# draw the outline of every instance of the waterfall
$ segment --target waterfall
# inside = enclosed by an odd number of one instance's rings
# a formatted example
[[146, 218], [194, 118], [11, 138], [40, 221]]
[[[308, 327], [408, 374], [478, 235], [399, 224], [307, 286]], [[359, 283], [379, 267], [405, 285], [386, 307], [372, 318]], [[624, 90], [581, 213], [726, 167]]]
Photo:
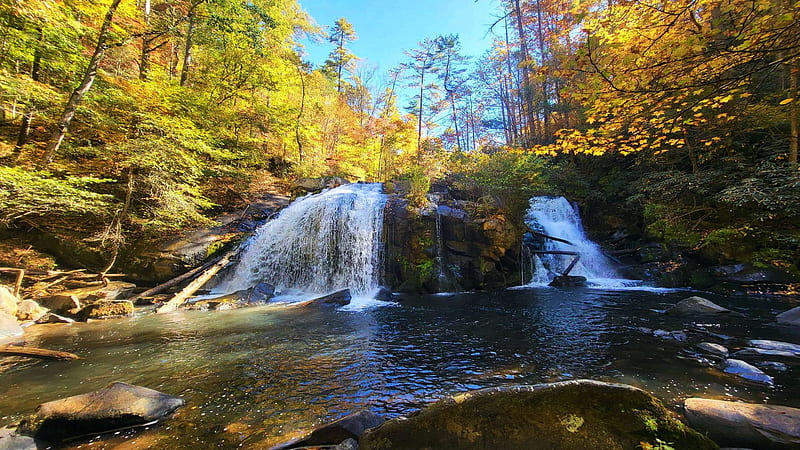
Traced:
[[354, 295], [364, 295], [378, 288], [381, 259], [381, 244], [380, 239], [386, 198], [379, 183], [367, 184], [349, 184], [298, 199], [281, 212], [276, 218], [263, 225], [247, 243], [234, 270], [214, 291], [230, 292], [248, 288], [259, 282], [271, 283], [282, 293], [294, 291], [318, 294], [349, 288]]
[[[563, 243], [545, 238], [541, 250], [554, 251], [577, 251], [580, 255], [580, 261], [569, 274], [586, 277], [590, 284], [605, 284], [620, 277], [610, 265], [599, 246], [586, 237], [578, 211], [563, 197], [533, 197], [530, 201], [530, 206], [526, 214], [526, 223], [532, 230], [568, 241], [575, 245]], [[567, 255], [533, 254], [531, 260], [533, 271], [530, 284], [546, 284], [556, 276], [561, 274], [575, 257]]]

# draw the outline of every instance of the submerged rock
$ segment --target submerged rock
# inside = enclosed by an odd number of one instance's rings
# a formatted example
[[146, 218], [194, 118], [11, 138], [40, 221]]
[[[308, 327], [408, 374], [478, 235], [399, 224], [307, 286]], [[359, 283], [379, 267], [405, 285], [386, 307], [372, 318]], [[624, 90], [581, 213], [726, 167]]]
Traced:
[[701, 351], [710, 354], [724, 357], [728, 356], [729, 352], [727, 348], [719, 344], [706, 342], [702, 342], [695, 347]]
[[0, 311], [0, 340], [21, 336], [23, 335], [24, 331], [17, 322], [16, 318], [3, 311]]
[[688, 423], [699, 431], [704, 432], [720, 445], [766, 449], [787, 449], [800, 447], [800, 409], [781, 406], [743, 403], [697, 398], [690, 398], [685, 401], [685, 415]]
[[731, 374], [753, 381], [773, 385], [773, 378], [754, 366], [741, 360], [735, 359], [729, 359], [725, 361], [724, 372]]
[[800, 326], [800, 306], [799, 306], [778, 314], [777, 319], [778, 324]]
[[549, 284], [549, 286], [558, 287], [584, 287], [587, 281], [586, 277], [580, 276], [563, 275], [559, 275], [554, 278]]
[[786, 342], [770, 340], [749, 340], [748, 344], [756, 348], [763, 350], [784, 352], [800, 357], [800, 345]]
[[667, 313], [677, 315], [702, 314], [730, 313], [731, 311], [714, 303], [707, 299], [697, 296], [692, 296], [681, 301], [666, 310]]
[[359, 444], [361, 450], [384, 449], [454, 448], [463, 449], [520, 449], [543, 448], [574, 449], [603, 448], [640, 448], [666, 442], [675, 448], [708, 449], [718, 448], [712, 441], [687, 427], [671, 415], [657, 399], [644, 391], [631, 386], [586, 380], [579, 380], [549, 384], [483, 389], [462, 394], [439, 401], [405, 418], [394, 419], [364, 433]]
[[[327, 446], [344, 445], [346, 441], [351, 446], [341, 448], [352, 448], [349, 440], [357, 441], [366, 430], [378, 426], [383, 423], [385, 419], [368, 410], [364, 410], [357, 413], [351, 414], [329, 424], [321, 426], [305, 436], [273, 447], [272, 450], [280, 450], [320, 446]], [[354, 448], [358, 448], [357, 444]]]
[[77, 437], [144, 425], [163, 419], [185, 403], [183, 399], [147, 388], [119, 382], [115, 382], [97, 391], [41, 404], [33, 415], [23, 420], [18, 428], [21, 433], [55, 443], [68, 439]]
[[765, 356], [770, 357], [774, 357], [772, 356], [791, 358], [799, 356], [790, 352], [778, 350], [774, 350], [758, 348], [745, 348], [734, 353], [734, 356], [741, 357]]
[[121, 300], [117, 301], [103, 301], [92, 304], [85, 307], [78, 312], [78, 319], [85, 321], [91, 319], [100, 319], [133, 315], [134, 311], [134, 306], [132, 302], [125, 300]]

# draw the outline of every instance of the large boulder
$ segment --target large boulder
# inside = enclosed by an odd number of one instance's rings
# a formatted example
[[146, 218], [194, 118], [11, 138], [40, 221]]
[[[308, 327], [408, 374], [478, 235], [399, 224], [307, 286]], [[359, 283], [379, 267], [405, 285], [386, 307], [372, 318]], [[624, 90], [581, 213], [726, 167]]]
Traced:
[[483, 389], [441, 400], [406, 418], [394, 419], [364, 433], [359, 443], [360, 450], [385, 449], [454, 448], [463, 449], [512, 449], [555, 448], [559, 449], [618, 448], [623, 449], [652, 448], [666, 442], [674, 448], [713, 449], [718, 448], [712, 441], [686, 426], [670, 414], [658, 400], [644, 391], [631, 386], [605, 383], [589, 380], [578, 380], [549, 384]]
[[17, 312], [19, 299], [10, 291], [4, 286], [0, 286], [0, 312], [4, 312], [12, 316], [16, 316]]
[[99, 302], [86, 306], [79, 311], [77, 315], [79, 319], [85, 321], [91, 319], [101, 319], [124, 316], [131, 316], [134, 312], [134, 306], [131, 301], [123, 300], [116, 301], [105, 301]]
[[731, 313], [731, 311], [714, 303], [707, 299], [697, 296], [692, 296], [681, 301], [666, 310], [667, 314], [680, 315], [703, 314]]
[[351, 294], [349, 289], [344, 289], [339, 291], [338, 291], [307, 301], [307, 304], [311, 304], [333, 306], [344, 306], [349, 304], [351, 299]]
[[351, 414], [333, 422], [322, 426], [314, 430], [306, 436], [275, 446], [271, 450], [279, 450], [320, 446], [332, 446], [337, 445], [349, 439], [353, 439], [357, 441], [366, 430], [378, 426], [383, 423], [385, 419], [368, 410], [364, 410], [357, 413]]
[[721, 446], [744, 447], [759, 449], [800, 449], [800, 409], [782, 406], [755, 404], [696, 398], [690, 398], [685, 401], [685, 416], [688, 423], [699, 431], [706, 433]]
[[776, 319], [779, 324], [787, 325], [800, 326], [800, 305], [777, 315]]
[[20, 326], [17, 321], [15, 317], [5, 312], [0, 311], [0, 341], [16, 337], [23, 335], [24, 331]]
[[119, 382], [115, 382], [97, 391], [40, 404], [33, 416], [23, 419], [18, 429], [22, 433], [54, 443], [77, 437], [139, 426], [163, 419], [185, 403], [183, 399], [147, 388]]
[[557, 275], [549, 284], [549, 286], [556, 287], [586, 287], [587, 278], [582, 276], [562, 275]]

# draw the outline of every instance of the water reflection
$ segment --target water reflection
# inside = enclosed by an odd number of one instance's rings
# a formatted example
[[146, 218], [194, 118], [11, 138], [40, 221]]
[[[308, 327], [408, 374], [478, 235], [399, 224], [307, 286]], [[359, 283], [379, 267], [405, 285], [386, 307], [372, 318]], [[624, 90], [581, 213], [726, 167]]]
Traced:
[[[327, 309], [262, 307], [221, 312], [192, 311], [67, 326], [42, 326], [29, 330], [27, 344], [75, 352], [84, 358], [73, 362], [47, 362], [18, 359], [0, 375], [0, 417], [8, 424], [45, 401], [95, 390], [116, 379], [185, 397], [187, 404], [172, 421], [148, 431], [119, 436], [91, 447], [169, 448], [249, 446], [259, 448], [320, 423], [366, 407], [388, 417], [405, 414], [443, 396], [468, 389], [511, 384], [534, 383], [584, 377], [625, 382], [647, 388], [673, 405], [691, 395], [773, 402], [800, 407], [800, 388], [791, 383], [793, 369], [776, 375], [776, 388], [750, 384], [702, 365], [686, 356], [685, 348], [704, 339], [720, 343], [722, 334], [733, 337], [724, 343], [735, 347], [751, 337], [797, 341], [790, 331], [770, 325], [775, 310], [787, 309], [780, 299], [712, 298], [720, 303], [747, 314], [748, 318], [727, 316], [698, 322], [657, 313], [687, 294], [544, 289], [401, 298], [402, 306], [350, 311]], [[647, 330], [687, 330], [687, 342], [660, 338]]]

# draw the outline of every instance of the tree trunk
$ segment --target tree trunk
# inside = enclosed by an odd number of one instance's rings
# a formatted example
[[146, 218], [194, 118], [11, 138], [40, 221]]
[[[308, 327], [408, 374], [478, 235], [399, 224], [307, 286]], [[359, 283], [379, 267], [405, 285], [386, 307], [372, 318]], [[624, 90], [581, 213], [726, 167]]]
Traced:
[[[35, 108], [31, 101], [23, 114], [22, 120], [18, 134], [17, 139], [12, 156], [12, 164], [16, 164], [17, 159], [19, 158], [22, 147], [26, 144], [29, 136], [31, 124], [33, 119]], [[34, 51], [31, 73], [31, 79], [34, 81], [40, 81], [41, 51], [41, 45], [44, 38], [43, 29], [37, 27], [39, 42]]]
[[422, 139], [422, 132], [423, 110], [424, 85], [425, 73], [425, 64], [427, 64], [427, 56], [426, 59], [423, 63], [420, 79], [419, 103], [418, 110], [418, 159], [421, 155], [422, 149], [421, 145]]
[[298, 115], [296, 119], [295, 130], [295, 137], [298, 148], [298, 157], [300, 162], [304, 161], [303, 160], [303, 147], [300, 133], [301, 121], [304, 110], [304, 108], [306, 93], [305, 82], [302, 68], [299, 64], [297, 68], [301, 83], [301, 98], [300, 109]]
[[514, 0], [514, 5], [519, 42], [522, 59], [522, 91], [523, 97], [527, 110], [525, 114], [527, 121], [527, 135], [525, 139], [525, 145], [530, 145], [534, 135], [535, 117], [534, 105], [532, 95], [532, 89], [530, 83], [530, 75], [528, 65], [530, 59], [527, 47], [527, 37], [523, 25], [523, 18], [519, 0]]
[[193, 9], [188, 15], [188, 25], [184, 49], [183, 62], [180, 77], [180, 86], [185, 86], [188, 79], [188, 74], [191, 64], [191, 56], [196, 15]]
[[106, 43], [113, 19], [114, 13], [122, 0], [113, 0], [107, 11], [99, 33], [98, 40], [80, 85], [73, 91], [68, 101], [64, 111], [51, 138], [50, 142], [43, 158], [43, 165], [45, 166], [52, 162], [54, 157], [61, 145], [80, 102], [85, 94], [89, 91], [96, 77], [99, 64], [102, 59], [107, 48]]
[[541, 62], [541, 68], [544, 74], [542, 82], [542, 94], [543, 116], [542, 134], [541, 143], [547, 143], [550, 141], [549, 132], [550, 128], [549, 123], [550, 117], [548, 81], [548, 77], [545, 58], [545, 42], [542, 19], [541, 0], [536, 0], [537, 24], [537, 30]]
[[216, 263], [209, 268], [178, 293], [170, 300], [161, 306], [155, 311], [158, 313], [163, 313], [175, 311], [181, 305], [191, 296], [221, 270], [228, 265], [231, 261], [239, 252], [240, 248], [237, 248], [228, 252]]
[[790, 94], [794, 100], [789, 104], [790, 110], [790, 118], [791, 134], [790, 141], [789, 162], [791, 167], [796, 170], [798, 167], [798, 146], [799, 142], [798, 117], [798, 112], [800, 109], [800, 100], [798, 97], [800, 90], [798, 90], [798, 78], [800, 71], [800, 60], [795, 60], [790, 69]]

